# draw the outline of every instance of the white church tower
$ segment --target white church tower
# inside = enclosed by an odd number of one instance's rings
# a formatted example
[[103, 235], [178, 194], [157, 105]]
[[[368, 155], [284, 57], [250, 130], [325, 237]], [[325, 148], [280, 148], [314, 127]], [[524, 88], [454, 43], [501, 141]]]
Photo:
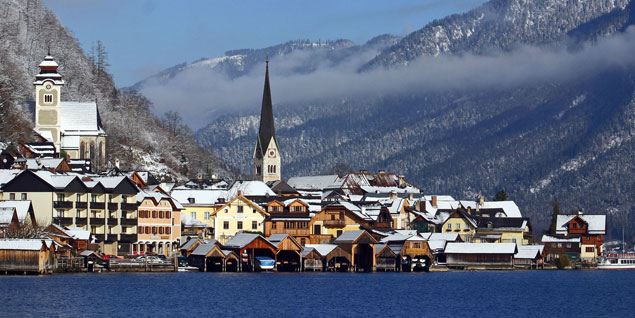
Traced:
[[60, 151], [61, 137], [61, 122], [60, 118], [61, 108], [61, 88], [64, 84], [62, 77], [57, 71], [58, 65], [49, 53], [39, 65], [40, 73], [36, 75], [36, 79], [33, 83], [35, 87], [35, 129], [39, 134], [53, 142], [58, 152]]
[[268, 66], [269, 60], [266, 60], [266, 71], [260, 122], [259, 133], [253, 156], [254, 162], [254, 180], [268, 182], [281, 180], [281, 158], [275, 134], [275, 128], [272, 107], [272, 103], [269, 79], [269, 70]]

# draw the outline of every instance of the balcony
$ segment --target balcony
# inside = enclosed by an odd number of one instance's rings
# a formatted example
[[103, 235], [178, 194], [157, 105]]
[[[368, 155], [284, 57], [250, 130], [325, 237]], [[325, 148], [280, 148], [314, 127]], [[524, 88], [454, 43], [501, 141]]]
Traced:
[[77, 226], [86, 225], [87, 223], [87, 218], [83, 218], [79, 217], [75, 219], [76, 224]]
[[322, 222], [324, 222], [324, 226], [327, 227], [342, 227], [346, 226], [345, 220], [326, 220]]
[[121, 210], [132, 211], [136, 210], [137, 208], [137, 204], [135, 203], [121, 203]]
[[132, 243], [137, 241], [137, 234], [119, 234], [119, 241], [122, 242], [127, 242]]
[[121, 218], [120, 221], [122, 225], [137, 225], [137, 219], [129, 218]]
[[87, 209], [88, 205], [87, 202], [83, 202], [77, 201], [75, 204], [76, 208], [79, 209]]
[[102, 218], [97, 218], [91, 217], [90, 220], [91, 225], [103, 225], [105, 224], [105, 220]]
[[73, 208], [73, 202], [71, 201], [53, 201], [54, 205], [54, 208], [59, 209], [69, 209]]
[[108, 202], [108, 210], [118, 210], [118, 205], [119, 204], [110, 202], [109, 204]]
[[108, 218], [108, 225], [117, 225], [118, 223], [118, 219], [116, 218]]
[[72, 225], [73, 223], [73, 218], [67, 217], [57, 217], [53, 218], [53, 223], [65, 226]]
[[105, 239], [105, 234], [93, 234], [94, 237], [97, 242], [103, 242]]
[[91, 202], [90, 205], [91, 209], [105, 209], [105, 203], [101, 202]]

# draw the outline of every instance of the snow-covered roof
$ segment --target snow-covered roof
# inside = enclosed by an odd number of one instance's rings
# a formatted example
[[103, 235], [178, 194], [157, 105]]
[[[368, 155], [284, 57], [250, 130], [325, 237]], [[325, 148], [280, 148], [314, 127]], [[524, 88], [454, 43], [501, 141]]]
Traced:
[[273, 196], [277, 195], [267, 186], [267, 184], [261, 181], [237, 181], [227, 190], [227, 197], [228, 201], [238, 196], [238, 192], [241, 192], [243, 196]]
[[0, 201], [0, 207], [5, 208], [13, 208], [16, 210], [19, 221], [22, 222], [26, 221], [27, 216], [30, 208], [31, 206], [31, 201], [27, 200], [9, 200], [5, 201]]
[[306, 244], [305, 247], [308, 248], [312, 248], [317, 251], [320, 255], [325, 256], [332, 252], [337, 246], [338, 245], [332, 244]]
[[37, 251], [41, 249], [44, 243], [49, 248], [52, 244], [52, 240], [48, 239], [0, 239], [0, 250], [26, 250]]
[[563, 238], [546, 235], [543, 235], [542, 239], [541, 240], [542, 243], [577, 243], [581, 242], [579, 237], [575, 238]]
[[97, 106], [95, 102], [70, 102], [62, 101], [60, 104], [60, 125], [61, 131], [65, 134], [75, 131], [76, 132], [80, 131], [85, 132], [103, 132], [98, 125], [97, 117]]
[[588, 224], [587, 230], [589, 234], [606, 234], [606, 215], [597, 215], [575, 214], [570, 215], [558, 215], [556, 223], [556, 234], [561, 234], [566, 235], [568, 231], [567, 223], [576, 217], [579, 217]]
[[70, 227], [66, 227], [66, 233], [72, 237], [76, 240], [90, 240], [91, 232], [78, 227], [74, 227], [68, 226]]
[[541, 256], [544, 248], [544, 245], [518, 245], [517, 247], [518, 251], [514, 256], [514, 258], [519, 259], [534, 259]]
[[251, 233], [240, 232], [235, 235], [228, 241], [224, 244], [225, 247], [230, 248], [241, 248], [247, 245], [260, 236], [259, 234]]
[[167, 200], [174, 204], [174, 209], [177, 210], [183, 210], [184, 208], [178, 201], [173, 199], [170, 195], [165, 194], [161, 192], [155, 191], [142, 190], [137, 193], [137, 202], [140, 203], [144, 201], [146, 199], [151, 198], [158, 202], [162, 200]]
[[5, 224], [9, 224], [12, 222], [14, 214], [15, 214], [15, 208], [11, 207], [0, 207], [0, 225]]
[[[519, 208], [514, 201], [486, 201], [483, 205], [479, 206], [479, 209], [502, 209], [507, 217], [516, 217], [520, 218], [522, 215]], [[459, 202], [467, 209], [469, 206], [472, 210], [476, 210], [478, 204], [480, 203], [477, 201], [463, 200]]]
[[307, 176], [293, 177], [288, 180], [287, 184], [297, 190], [322, 190], [328, 187], [332, 184], [338, 179], [338, 175], [319, 175], [317, 176]]
[[22, 170], [16, 169], [0, 169], [0, 187], [9, 182], [16, 176], [20, 173], [22, 172]]
[[445, 253], [448, 254], [514, 254], [517, 252], [516, 243], [459, 243], [451, 242], [446, 244]]
[[444, 250], [446, 245], [447, 241], [443, 240], [428, 240], [428, 245], [431, 251], [439, 250]]
[[226, 199], [227, 195], [227, 190], [218, 190], [206, 189], [202, 190], [186, 189], [176, 189], [171, 192], [171, 196], [182, 204], [188, 206], [211, 206], [217, 203], [219, 198]]

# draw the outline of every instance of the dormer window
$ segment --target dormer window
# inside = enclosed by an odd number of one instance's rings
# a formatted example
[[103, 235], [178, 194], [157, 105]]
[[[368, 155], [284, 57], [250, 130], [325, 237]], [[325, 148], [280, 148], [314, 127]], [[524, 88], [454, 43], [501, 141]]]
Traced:
[[53, 103], [53, 94], [45, 94], [44, 97], [44, 103]]
[[194, 204], [195, 202], [195, 198], [188, 198], [188, 202], [191, 204]]

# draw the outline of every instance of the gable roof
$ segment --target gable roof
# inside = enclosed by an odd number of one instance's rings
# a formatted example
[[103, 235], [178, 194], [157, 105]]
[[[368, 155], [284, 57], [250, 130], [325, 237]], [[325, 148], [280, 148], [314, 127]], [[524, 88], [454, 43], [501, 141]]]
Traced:
[[319, 254], [323, 257], [325, 257], [334, 250], [337, 246], [338, 245], [332, 244], [307, 244], [306, 243], [305, 248], [312, 248]]
[[242, 200], [266, 216], [269, 216], [269, 213], [267, 212], [258, 205], [242, 195], [239, 195], [221, 207], [212, 212], [211, 215], [215, 215], [217, 214], [226, 207], [230, 206], [233, 202], [239, 199]]
[[289, 185], [297, 190], [318, 190], [320, 191], [328, 187], [332, 184], [338, 179], [338, 175], [320, 175], [316, 176], [302, 176], [289, 178], [287, 182]]
[[0, 207], [0, 225], [3, 224], [10, 224], [14, 221], [14, 216], [17, 220], [17, 215], [16, 211], [14, 207]]
[[544, 249], [544, 245], [520, 245], [518, 246], [517, 247], [518, 251], [514, 256], [515, 259], [533, 259], [540, 258]]
[[45, 247], [49, 249], [53, 241], [49, 239], [0, 239], [0, 250], [26, 250], [37, 251], [41, 250], [43, 246], [47, 246]]
[[0, 207], [15, 208], [19, 221], [22, 222], [26, 221], [29, 211], [33, 211], [32, 205], [31, 201], [27, 200], [24, 201], [20, 200], [9, 200], [5, 201], [0, 201]]
[[369, 240], [370, 244], [376, 244], [377, 242], [367, 231], [363, 230], [356, 230], [352, 231], [347, 231], [343, 232], [340, 236], [333, 241], [333, 243], [338, 244], [347, 244], [356, 243], [365, 237]]
[[275, 196], [276, 194], [271, 190], [267, 184], [261, 181], [251, 181], [253, 180], [245, 181], [240, 180], [234, 182], [227, 192], [227, 199], [234, 198], [238, 196], [239, 192], [244, 196], [249, 197], [260, 196]]
[[252, 242], [257, 239], [261, 239], [265, 242], [273, 248], [271, 249], [277, 250], [277, 247], [265, 238], [258, 234], [252, 233], [239, 232], [235, 235], [228, 241], [224, 245], [225, 248], [232, 249], [241, 249], [248, 245]]
[[60, 104], [60, 125], [61, 131], [63, 131], [65, 135], [74, 132], [84, 132], [103, 133], [98, 120], [98, 112], [96, 102], [72, 102], [62, 101]]
[[462, 243], [450, 242], [446, 244], [445, 253], [448, 254], [514, 254], [518, 251], [515, 243]]
[[569, 215], [558, 215], [556, 223], [556, 234], [561, 234], [566, 235], [568, 230], [567, 223], [576, 217], [578, 217], [582, 220], [588, 224], [587, 228], [588, 234], [606, 234], [606, 215], [598, 215], [576, 214]]
[[[227, 190], [213, 189], [175, 189], [171, 192], [171, 196], [182, 204], [188, 206], [210, 206], [219, 203], [219, 198], [226, 199], [227, 194]], [[189, 203], [191, 199], [193, 202]]]

